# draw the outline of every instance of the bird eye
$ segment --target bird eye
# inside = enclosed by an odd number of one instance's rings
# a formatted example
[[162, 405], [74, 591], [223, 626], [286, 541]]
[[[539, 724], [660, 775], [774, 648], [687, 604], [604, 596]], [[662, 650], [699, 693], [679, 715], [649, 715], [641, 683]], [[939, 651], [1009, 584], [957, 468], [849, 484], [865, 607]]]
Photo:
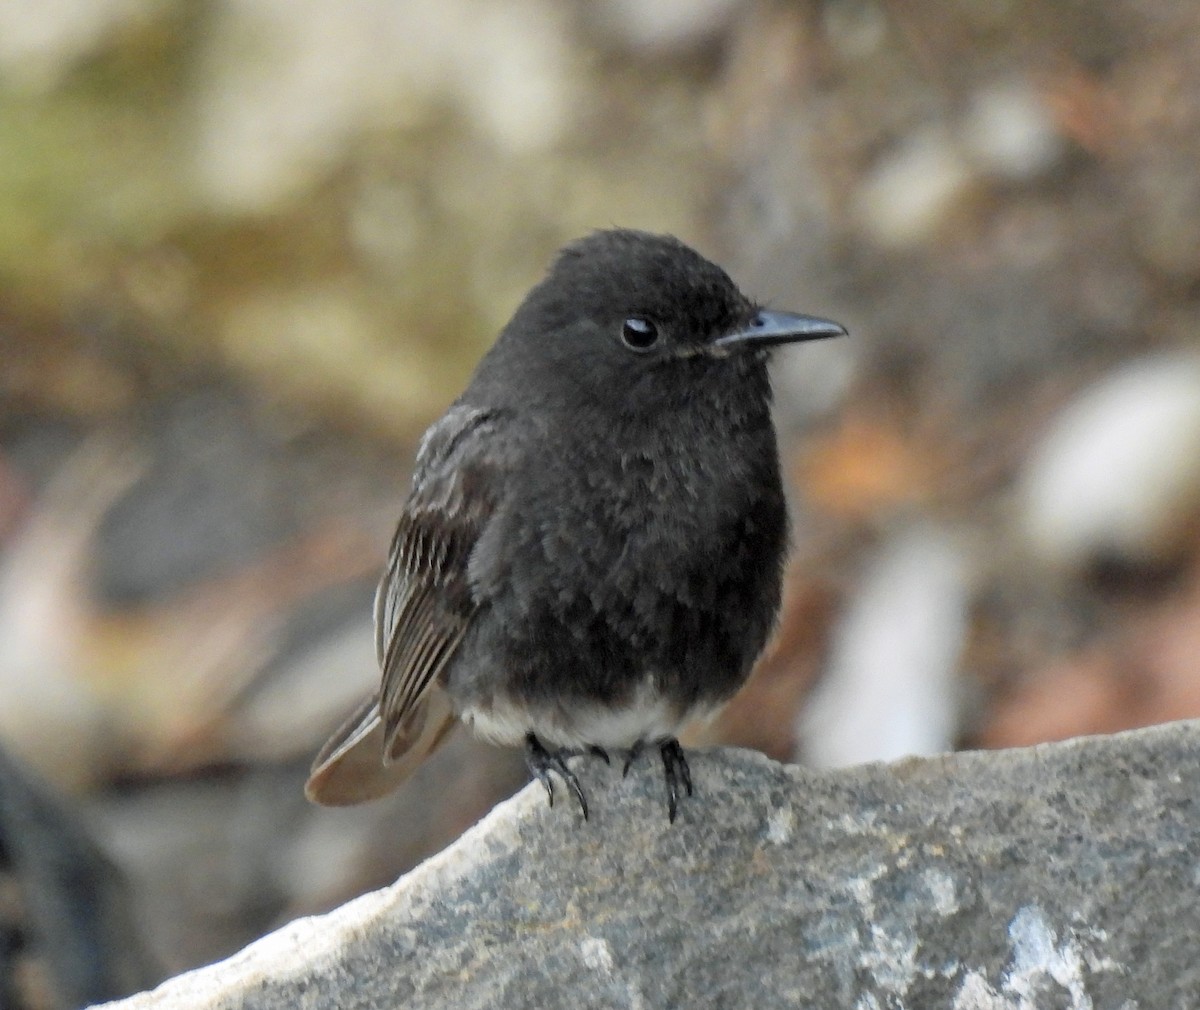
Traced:
[[658, 327], [651, 321], [641, 317], [629, 317], [624, 322], [622, 332], [622, 340], [630, 348], [636, 351], [650, 350], [657, 342], [659, 337]]

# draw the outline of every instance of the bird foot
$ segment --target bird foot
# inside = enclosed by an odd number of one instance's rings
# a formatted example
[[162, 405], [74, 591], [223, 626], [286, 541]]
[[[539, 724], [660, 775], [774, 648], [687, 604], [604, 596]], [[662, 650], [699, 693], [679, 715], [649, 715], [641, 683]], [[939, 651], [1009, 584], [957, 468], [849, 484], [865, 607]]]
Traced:
[[693, 787], [688, 763], [683, 749], [676, 738], [672, 737], [660, 743], [660, 752], [663, 764], [667, 793], [669, 822], [673, 824], [677, 811], [677, 806], [681, 784], [689, 797], [693, 795]]
[[[666, 785], [669, 823], [673, 823], [676, 817], [680, 795], [684, 791], [688, 797], [693, 796], [693, 786], [688, 763], [683, 749], [676, 738], [672, 737], [658, 743], [663, 765]], [[627, 775], [632, 764], [646, 748], [646, 741], [638, 741], [628, 752], [622, 771], [623, 777]]]
[[[581, 749], [560, 748], [548, 750], [533, 733], [528, 733], [525, 742], [525, 760], [530, 772], [545, 788], [550, 806], [554, 805], [555, 794], [552, 772], [560, 777], [578, 802], [585, 822], [589, 817], [589, 808], [585, 794], [577, 776], [567, 763], [567, 759], [574, 756], [591, 755], [611, 764], [609, 753], [601, 746], [591, 746]], [[679, 799], [682, 795], [693, 796], [693, 786], [688, 763], [683, 749], [676, 738], [670, 737], [657, 743], [662, 761], [667, 794], [668, 821], [673, 824], [677, 816]], [[623, 777], [627, 775], [633, 763], [647, 748], [646, 741], [638, 741], [627, 753], [622, 772]]]
[[569, 750], [548, 751], [533, 733], [526, 735], [525, 758], [526, 764], [532, 776], [541, 782], [547, 793], [549, 805], [553, 807], [555, 797], [551, 772], [558, 774], [578, 801], [584, 820], [588, 819], [589, 813], [586, 798], [578, 778], [568, 765], [566, 759], [576, 753]]

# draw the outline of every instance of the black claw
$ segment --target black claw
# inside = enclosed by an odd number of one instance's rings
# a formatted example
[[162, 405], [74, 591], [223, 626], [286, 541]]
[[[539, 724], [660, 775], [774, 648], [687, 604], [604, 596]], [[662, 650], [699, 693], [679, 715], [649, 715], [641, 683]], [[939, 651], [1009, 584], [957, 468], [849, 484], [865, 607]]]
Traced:
[[571, 751], [548, 751], [533, 733], [526, 735], [526, 763], [530, 772], [546, 789], [550, 806], [553, 807], [554, 799], [553, 783], [550, 773], [553, 771], [559, 775], [578, 801], [584, 820], [588, 820], [589, 812], [585, 795], [576, 775], [565, 762]]
[[660, 744], [660, 751], [664, 768], [667, 793], [669, 822], [673, 823], [676, 817], [680, 783], [689, 797], [693, 795], [693, 789], [690, 771], [683, 749], [676, 738], [670, 738]]
[[597, 745], [592, 745], [587, 748], [588, 753], [603, 760], [606, 765], [611, 765], [610, 757], [608, 753], [604, 748]]
[[640, 755], [644, 749], [645, 745], [644, 741], [638, 740], [629, 750], [623, 766], [622, 773], [623, 778], [627, 777], [629, 771], [633, 763]]
[[549, 771], [552, 766], [552, 761], [549, 754], [533, 734], [528, 734], [526, 738], [526, 748], [525, 757], [527, 767], [533, 777], [540, 781], [546, 791], [550, 808], [554, 806], [554, 792], [553, 783]]

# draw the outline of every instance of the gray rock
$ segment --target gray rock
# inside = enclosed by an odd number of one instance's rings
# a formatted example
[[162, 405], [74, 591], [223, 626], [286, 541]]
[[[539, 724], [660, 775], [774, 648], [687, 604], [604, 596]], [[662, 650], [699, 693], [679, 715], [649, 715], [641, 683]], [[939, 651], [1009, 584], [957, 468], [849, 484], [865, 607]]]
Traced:
[[549, 810], [538, 788], [526, 788], [452, 846], [391, 886], [323, 916], [294, 922], [224, 962], [183, 976], [111, 1008], [168, 1007], [510, 1008], [817, 1007], [995, 1010], [1040, 1007], [1105, 1010], [1194, 1006], [1200, 991], [1200, 789], [1200, 721], [1017, 751], [961, 754], [823, 773], [776, 764], [753, 752], [721, 751], [693, 755], [696, 792], [673, 827], [667, 824], [657, 763], [643, 758], [627, 780], [590, 758], [580, 770], [594, 804], [589, 823], [566, 801]]

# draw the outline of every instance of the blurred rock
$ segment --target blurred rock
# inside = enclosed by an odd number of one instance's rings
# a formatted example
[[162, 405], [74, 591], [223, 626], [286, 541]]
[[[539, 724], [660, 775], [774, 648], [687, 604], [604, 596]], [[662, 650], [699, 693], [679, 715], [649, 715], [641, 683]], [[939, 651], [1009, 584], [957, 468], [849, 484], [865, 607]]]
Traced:
[[24, 89], [46, 91], [53, 87], [82, 59], [92, 54], [108, 36], [144, 16], [153, 3], [148, 0], [63, 0], [50, 4], [29, 0], [6, 0], [0, 7], [0, 79]]
[[648, 55], [675, 55], [695, 50], [716, 40], [738, 9], [747, 6], [743, 0], [600, 0], [587, 5], [585, 9], [587, 16], [597, 22], [602, 29], [625, 45]]
[[263, 674], [232, 711], [221, 733], [223, 758], [243, 762], [272, 762], [313, 755], [313, 744], [328, 735], [353, 708], [378, 685], [379, 678], [369, 596], [355, 595], [361, 605], [355, 618], [326, 633], [306, 636], [291, 646], [291, 653]]
[[863, 233], [881, 247], [899, 249], [931, 241], [953, 211], [970, 192], [976, 181], [976, 172], [949, 132], [936, 125], [915, 131], [884, 156], [864, 182], [857, 197], [856, 218]]
[[1181, 166], [1164, 158], [1164, 163], [1147, 169], [1138, 181], [1142, 191], [1136, 195], [1137, 222], [1132, 235], [1133, 245], [1152, 269], [1171, 281], [1187, 285], [1193, 283], [1200, 268], [1200, 183], [1191, 172], [1181, 171]]
[[140, 468], [135, 452], [118, 440], [99, 438], [87, 443], [72, 456], [14, 534], [0, 559], [0, 698], [0, 741], [58, 787], [74, 791], [89, 787], [110, 770], [120, 749], [113, 714], [96, 683], [87, 681], [85, 656], [89, 621], [88, 579], [92, 541], [106, 511], [136, 478]]
[[[387, 539], [373, 540], [355, 522], [314, 525], [304, 504], [287, 500], [299, 483], [295, 472], [281, 485], [280, 443], [263, 439], [220, 397], [183, 400], [154, 432], [159, 445], [140, 453], [122, 439], [96, 436], [66, 458], [4, 543], [0, 579], [0, 739], [59, 787], [79, 792], [120, 772], [190, 768], [248, 758], [271, 760], [307, 752], [349, 703], [338, 687], [377, 668], [369, 629], [359, 629], [366, 648], [342, 650], [340, 622], [347, 614], [331, 590], [356, 588], [355, 612], [370, 620], [370, 595]], [[313, 467], [321, 455], [310, 442], [304, 463]], [[301, 645], [315, 654], [308, 663], [295, 656]], [[309, 528], [297, 536], [287, 536], [288, 526]], [[344, 678], [329, 677], [343, 663]]]
[[958, 664], [966, 633], [971, 560], [962, 539], [946, 530], [918, 524], [895, 533], [878, 551], [835, 628], [826, 671], [801, 712], [798, 736], [803, 760], [818, 767], [838, 767], [873, 760], [891, 760], [910, 755], [928, 755], [951, 751], [957, 730], [957, 694]]
[[302, 792], [303, 775], [300, 769], [261, 768], [202, 777], [141, 783], [140, 788], [109, 795], [103, 805], [92, 803], [88, 814], [104, 835], [109, 851], [127, 871], [135, 901], [136, 914], [155, 959], [174, 972], [219, 958], [277, 925], [289, 904], [288, 849], [307, 812]]
[[386, 0], [363, 0], [346, 6], [308, 0], [226, 0], [218, 6], [204, 58], [196, 144], [198, 180], [208, 204], [232, 212], [268, 213], [309, 187], [344, 157], [347, 146], [362, 134], [382, 128], [411, 127], [445, 118], [445, 105], [455, 106], [501, 147], [513, 152], [544, 149], [558, 141], [566, 127], [575, 87], [559, 7], [539, 0], [525, 0], [501, 6], [467, 0], [399, 4]]
[[163, 977], [148, 955], [134, 915], [124, 879], [65, 804], [0, 748], [0, 1005], [8, 1010], [70, 1010], [137, 991]]
[[44, 90], [31, 93], [0, 65], [0, 145], [9, 155], [0, 174], [0, 267], [10, 279], [0, 312], [34, 331], [45, 322], [85, 330], [82, 351], [50, 370], [44, 353], [29, 384], [45, 399], [117, 414], [137, 409], [139, 389], [128, 387], [127, 361], [100, 360], [108, 372], [78, 367], [99, 357], [85, 336], [137, 352], [157, 368], [210, 363], [267, 391], [270, 399], [397, 438], [414, 435], [458, 388], [475, 358], [562, 242], [596, 226], [617, 223], [704, 235], [698, 210], [718, 169], [702, 141], [698, 65], [679, 64], [669, 84], [628, 54], [602, 53], [597, 29], [561, 0], [324, 3], [222, 0], [193, 17], [193, 5], [177, 0], [105, 0], [84, 8], [73, 0], [38, 10], [22, 1], [0, 9], [13, 22], [12, 47], [52, 50]]
[[408, 352], [405, 344], [390, 354], [380, 352], [389, 338], [367, 292], [354, 285], [309, 283], [298, 287], [275, 290], [259, 289], [230, 305], [216, 335], [227, 361], [262, 384], [293, 396], [319, 400], [332, 389], [356, 389], [360, 404], [378, 417], [434, 414], [446, 397], [436, 374], [430, 371], [429, 357]]
[[961, 132], [967, 151], [990, 174], [1001, 180], [1016, 182], [1032, 181], [1045, 174], [1059, 162], [1066, 149], [1049, 109], [1035, 88], [1025, 79], [991, 85], [975, 96], [970, 112], [962, 127]]
[[1018, 488], [1018, 525], [1039, 557], [1056, 566], [1077, 569], [1099, 560], [1151, 566], [1168, 561], [1190, 533], [1200, 505], [1200, 358], [1188, 352], [1137, 359], [1121, 366], [1077, 395], [1045, 431], [1025, 466]]
[[387, 882], [449, 844], [528, 778], [519, 751], [490, 748], [461, 733], [454, 735], [400, 791], [380, 802], [333, 810], [308, 804], [302, 790], [317, 739], [297, 761], [275, 764], [260, 763], [177, 779], [161, 778], [91, 803], [90, 811], [135, 888], [138, 915], [156, 957], [176, 972], [221, 958], [296, 915], [324, 909]]
[[824, 37], [840, 59], [852, 62], [869, 59], [879, 53], [887, 41], [889, 32], [888, 13], [883, 4], [861, 1], [822, 5], [820, 12]]
[[1200, 565], [1194, 559], [1180, 586], [1149, 604], [1135, 593], [1118, 614], [1110, 612], [1103, 632], [1081, 645], [1047, 659], [1034, 656], [1027, 671], [992, 701], [973, 744], [986, 747], [1006, 747], [1106, 732], [1200, 716]]
[[1194, 783], [1200, 771], [1200, 724], [1186, 723], [1141, 733], [1005, 753], [969, 754], [823, 773], [778, 765], [750, 752], [722, 751], [692, 756], [696, 791], [673, 826], [665, 822], [659, 762], [642, 760], [628, 779], [593, 762], [586, 767], [594, 817], [586, 823], [568, 806], [550, 809], [536, 783], [447, 850], [395, 884], [322, 917], [294, 922], [220, 964], [178, 978], [112, 1009], [330, 1006], [570, 1008], [782, 1006], [804, 1002], [819, 1006], [1074, 1007], [1185, 1006], [1200, 984], [1193, 948], [1200, 912], [1194, 893], [1200, 834]]

